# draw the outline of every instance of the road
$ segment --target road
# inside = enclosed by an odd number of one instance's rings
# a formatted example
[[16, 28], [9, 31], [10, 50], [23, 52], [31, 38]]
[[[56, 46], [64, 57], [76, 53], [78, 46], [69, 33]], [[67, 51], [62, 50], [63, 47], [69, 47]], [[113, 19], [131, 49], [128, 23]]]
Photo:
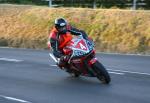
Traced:
[[97, 53], [98, 60], [102, 62], [105, 66], [109, 72], [112, 79], [111, 83], [108, 85], [101, 84], [96, 78], [88, 78], [86, 77], [74, 78], [69, 75], [56, 67], [52, 59], [49, 58], [48, 51], [44, 50], [19, 49], [11, 48], [0, 48], [0, 103], [150, 103], [150, 56], [125, 55], [107, 54], [101, 53]]

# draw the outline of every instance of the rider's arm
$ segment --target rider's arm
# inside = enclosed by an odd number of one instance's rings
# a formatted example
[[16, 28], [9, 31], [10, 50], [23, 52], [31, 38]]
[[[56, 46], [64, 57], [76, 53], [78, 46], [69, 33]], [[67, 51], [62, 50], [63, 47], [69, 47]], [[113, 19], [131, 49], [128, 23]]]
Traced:
[[85, 39], [88, 38], [87, 34], [82, 30], [80, 30], [71, 26], [70, 27], [68, 30], [71, 34], [76, 35], [82, 35]]

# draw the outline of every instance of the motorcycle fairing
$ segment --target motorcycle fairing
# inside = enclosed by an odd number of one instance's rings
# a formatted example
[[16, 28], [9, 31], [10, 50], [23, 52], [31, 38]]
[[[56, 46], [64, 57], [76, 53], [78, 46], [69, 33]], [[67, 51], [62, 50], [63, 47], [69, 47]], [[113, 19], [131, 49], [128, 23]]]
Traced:
[[91, 41], [84, 39], [80, 37], [72, 39], [71, 44], [67, 46], [68, 48], [72, 49], [73, 53], [72, 51], [72, 56], [70, 57], [77, 57], [82, 56], [88, 54], [92, 49], [93, 51], [94, 43], [91, 42]]

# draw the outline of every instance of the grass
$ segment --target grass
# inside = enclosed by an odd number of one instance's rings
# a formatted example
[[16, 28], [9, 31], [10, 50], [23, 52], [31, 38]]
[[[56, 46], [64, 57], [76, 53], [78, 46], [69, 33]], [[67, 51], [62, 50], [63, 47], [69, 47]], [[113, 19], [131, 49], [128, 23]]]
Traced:
[[66, 18], [72, 25], [76, 27], [86, 31], [89, 36], [92, 37], [96, 44], [97, 51], [113, 52], [128, 53], [135, 53], [150, 54], [150, 11], [139, 10], [137, 11], [126, 10], [114, 9], [109, 10], [107, 9], [100, 9], [66, 8], [52, 8], [35, 6], [11, 5], [0, 5], [0, 45], [16, 47], [31, 48], [38, 48], [43, 49], [47, 48], [47, 44], [46, 46], [49, 30], [52, 28], [55, 18], [62, 17]]

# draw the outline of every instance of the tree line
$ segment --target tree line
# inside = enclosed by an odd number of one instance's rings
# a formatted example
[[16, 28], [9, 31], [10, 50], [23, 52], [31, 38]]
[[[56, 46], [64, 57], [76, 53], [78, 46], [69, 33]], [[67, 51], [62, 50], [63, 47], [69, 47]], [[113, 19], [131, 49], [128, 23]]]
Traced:
[[[95, 5], [96, 7], [109, 8], [115, 7], [122, 8], [132, 7], [133, 5], [133, 0], [52, 0], [52, 4], [55, 5], [69, 7], [88, 7], [92, 8], [95, 2]], [[48, 5], [48, 1], [44, 0], [0, 0], [0, 3], [9, 3], [22, 4], [26, 4], [41, 5]], [[139, 8], [150, 9], [150, 0], [136, 0], [137, 2], [137, 7]]]

